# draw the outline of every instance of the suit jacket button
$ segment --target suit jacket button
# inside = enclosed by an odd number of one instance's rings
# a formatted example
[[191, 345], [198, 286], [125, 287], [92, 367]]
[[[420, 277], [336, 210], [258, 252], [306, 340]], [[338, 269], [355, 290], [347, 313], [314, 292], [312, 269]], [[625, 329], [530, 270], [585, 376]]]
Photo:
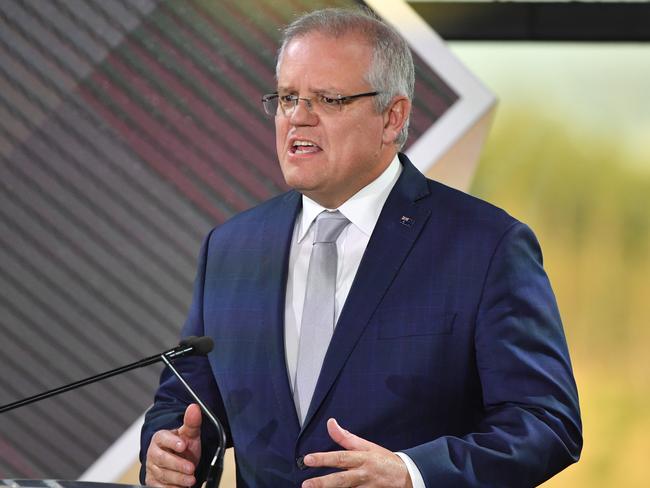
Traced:
[[304, 456], [298, 456], [300, 457], [296, 458], [296, 463], [297, 467], [301, 470], [304, 470], [308, 468], [305, 464], [304, 461]]

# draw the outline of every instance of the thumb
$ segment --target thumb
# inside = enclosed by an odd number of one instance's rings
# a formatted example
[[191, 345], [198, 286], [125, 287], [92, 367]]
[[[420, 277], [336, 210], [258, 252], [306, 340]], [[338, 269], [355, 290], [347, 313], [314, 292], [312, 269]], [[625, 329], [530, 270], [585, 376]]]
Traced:
[[368, 451], [377, 445], [370, 442], [358, 436], [357, 436], [342, 428], [334, 418], [330, 418], [327, 422], [327, 429], [330, 436], [336, 443], [347, 450], [364, 451]]
[[183, 425], [178, 430], [178, 434], [183, 437], [189, 439], [197, 439], [200, 435], [200, 430], [202, 419], [201, 411], [198, 404], [192, 404], [187, 407], [184, 416]]

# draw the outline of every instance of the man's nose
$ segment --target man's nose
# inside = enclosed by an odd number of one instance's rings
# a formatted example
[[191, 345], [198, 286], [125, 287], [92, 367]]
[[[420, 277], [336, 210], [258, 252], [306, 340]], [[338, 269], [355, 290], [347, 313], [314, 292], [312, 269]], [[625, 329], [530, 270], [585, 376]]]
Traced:
[[304, 98], [299, 98], [296, 103], [296, 105], [293, 110], [290, 117], [290, 122], [294, 125], [313, 125], [317, 120], [317, 116], [312, 110], [311, 100]]

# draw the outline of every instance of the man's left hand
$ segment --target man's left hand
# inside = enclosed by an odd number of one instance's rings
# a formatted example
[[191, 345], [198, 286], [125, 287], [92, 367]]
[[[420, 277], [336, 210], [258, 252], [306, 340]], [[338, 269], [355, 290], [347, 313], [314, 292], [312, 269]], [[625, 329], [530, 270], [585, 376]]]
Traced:
[[336, 420], [331, 418], [327, 423], [328, 432], [331, 438], [346, 450], [320, 453], [312, 453], [305, 456], [304, 463], [310, 467], [329, 467], [342, 469], [343, 471], [308, 480], [303, 483], [302, 488], [353, 487], [389, 487], [412, 488], [411, 480], [406, 466], [403, 460], [394, 453], [378, 445], [368, 441], [349, 432], [340, 427]]

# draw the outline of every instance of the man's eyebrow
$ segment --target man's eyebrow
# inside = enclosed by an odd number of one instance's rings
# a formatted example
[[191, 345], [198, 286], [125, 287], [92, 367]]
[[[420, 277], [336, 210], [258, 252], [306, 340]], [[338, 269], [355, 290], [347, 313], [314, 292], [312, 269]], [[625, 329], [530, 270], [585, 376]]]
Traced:
[[322, 94], [324, 93], [329, 94], [337, 94], [341, 93], [341, 90], [337, 88], [333, 87], [322, 87], [324, 88], [315, 89], [314, 88], [313, 93]]
[[[314, 88], [309, 90], [309, 93], [316, 94], [337, 94], [341, 93], [341, 89], [330, 86], [331, 87]], [[289, 86], [277, 86], [277, 93], [296, 93], [299, 91]]]

